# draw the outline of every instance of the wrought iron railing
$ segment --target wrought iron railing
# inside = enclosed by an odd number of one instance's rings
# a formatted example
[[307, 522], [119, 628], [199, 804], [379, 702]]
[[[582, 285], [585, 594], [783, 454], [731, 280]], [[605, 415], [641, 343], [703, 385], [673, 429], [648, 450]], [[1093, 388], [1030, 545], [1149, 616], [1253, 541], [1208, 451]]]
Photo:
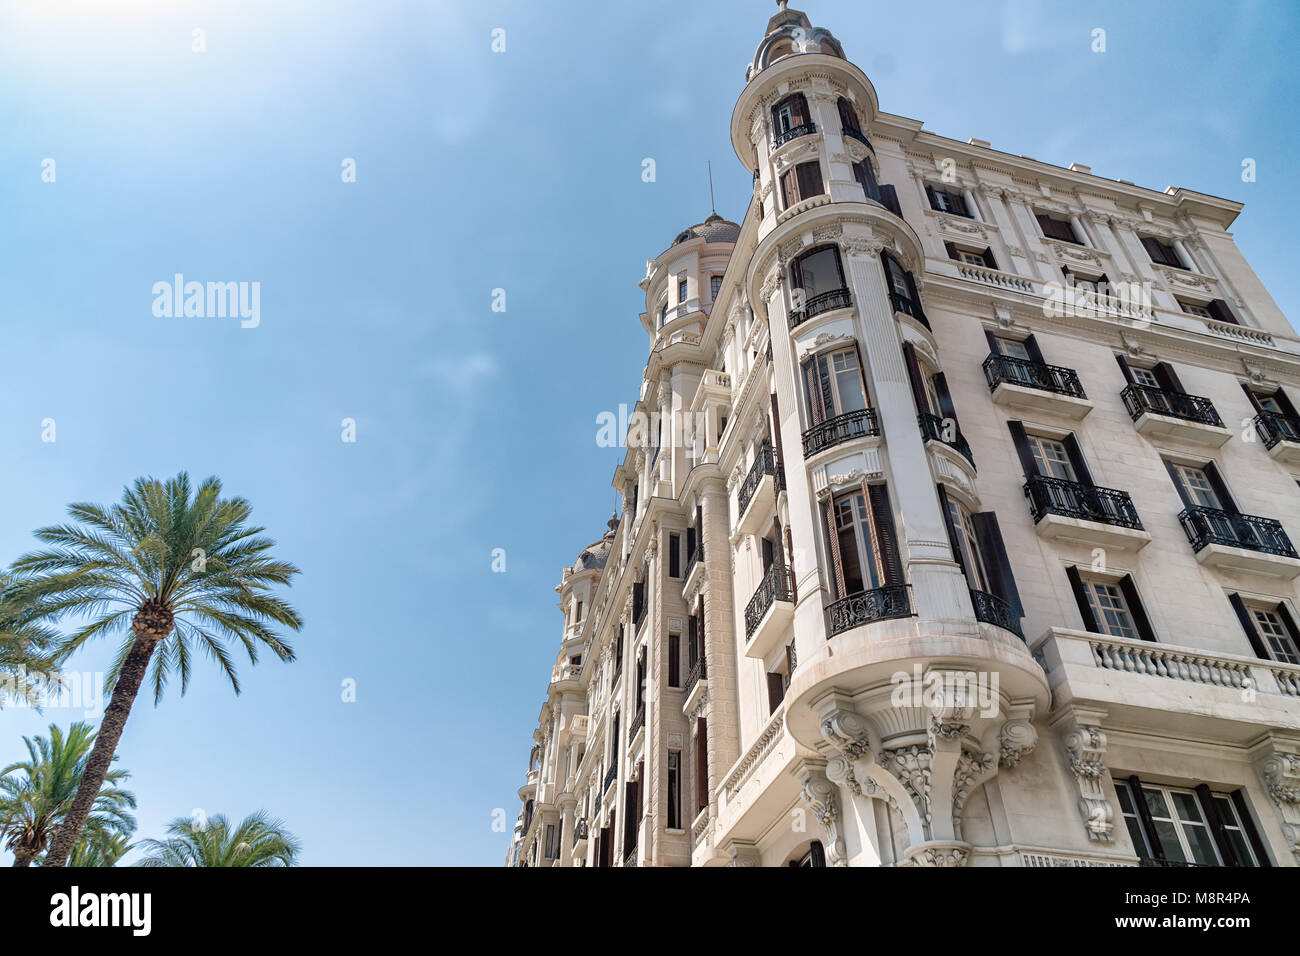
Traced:
[[852, 628], [875, 621], [910, 616], [912, 612], [910, 598], [907, 585], [892, 585], [859, 592], [834, 602], [826, 608], [828, 638]]
[[970, 594], [975, 614], [977, 620], [1000, 627], [1011, 632], [1024, 639], [1019, 620], [1014, 614], [1010, 605], [1001, 598], [993, 594], [972, 588]]
[[1211, 866], [1211, 864], [1206, 864], [1184, 861], [1146, 857], [1139, 857], [1139, 867], [1179, 868], [1186, 867], [1204, 867]]
[[842, 128], [842, 135], [858, 140], [874, 152], [874, 148], [865, 134], [859, 130], [846, 127]]
[[1281, 441], [1287, 441], [1300, 443], [1300, 421], [1281, 413], [1264, 411], [1255, 416], [1254, 424], [1260, 437], [1264, 442], [1267, 449], [1271, 449]]
[[775, 147], [780, 147], [785, 143], [805, 135], [809, 135], [816, 132], [816, 124], [812, 122], [808, 122], [790, 128], [777, 134], [775, 138]]
[[780, 564], [772, 564], [766, 571], [760, 584], [746, 607], [745, 620], [747, 639], [752, 637], [767, 612], [776, 601], [792, 602], [794, 598], [793, 577], [789, 568]]
[[636, 844], [633, 844], [631, 848], [627, 851], [622, 862], [624, 867], [637, 867], [637, 854], [638, 848]]
[[582, 841], [588, 839], [589, 833], [589, 826], [586, 818], [582, 817], [577, 820], [574, 827], [573, 846]]
[[903, 313], [910, 316], [920, 322], [925, 328], [930, 329], [930, 325], [919, 303], [892, 290], [890, 296], [891, 305], [894, 311]]
[[645, 617], [647, 602], [643, 594], [634, 594], [633, 601], [633, 618], [634, 628], [638, 629]]
[[1026, 482], [1024, 489], [1035, 523], [1049, 513], [1070, 518], [1093, 521], [1142, 531], [1142, 525], [1128, 492], [1053, 477], [1036, 475]]
[[843, 414], [826, 420], [805, 431], [802, 437], [805, 456], [810, 456], [822, 450], [855, 438], [877, 435], [879, 431], [877, 417], [874, 409], [868, 408]]
[[707, 680], [707, 669], [705, 657], [702, 655], [689, 669], [684, 687], [685, 694], [688, 698], [696, 685], [700, 680]]
[[644, 702], [640, 702], [638, 706], [631, 723], [629, 727], [629, 737], [632, 737], [644, 726], [646, 717], [646, 710]]
[[761, 447], [749, 472], [738, 493], [738, 500], [739, 514], [743, 515], [747, 509], [764, 476], [773, 475], [775, 470], [772, 446], [765, 442]]
[[1170, 391], [1150, 386], [1128, 385], [1120, 394], [1132, 419], [1137, 420], [1144, 412], [1174, 417], [1201, 424], [1222, 427], [1222, 422], [1211, 400], [1205, 397]]
[[848, 288], [840, 288], [818, 294], [805, 300], [803, 309], [792, 310], [790, 322], [792, 328], [796, 327], [814, 316], [837, 309], [849, 308], [853, 302]]
[[1211, 544], [1217, 544], [1288, 557], [1299, 557], [1284, 529], [1276, 519], [1237, 513], [1206, 507], [1192, 507], [1183, 510], [1178, 517], [1195, 552]]
[[957, 450], [974, 467], [973, 454], [968, 443], [957, 426], [955, 419], [947, 419], [928, 413], [922, 413], [917, 417], [923, 440], [936, 440]]
[[702, 542], [697, 542], [695, 547], [688, 557], [686, 568], [686, 577], [689, 578], [695, 565], [703, 560], [703, 551]]
[[[896, 188], [889, 184], [879, 184], [877, 188], [877, 195], [870, 197], [875, 199], [896, 216], [901, 219], [903, 218], [901, 207], [898, 201]], [[916, 318], [928, 327], [928, 323], [918, 306]]]
[[615, 780], [617, 776], [617, 762], [614, 762], [608, 769], [602, 788], [602, 792], [608, 791], [609, 788]]
[[1003, 355], [994, 354], [985, 359], [983, 368], [991, 391], [1001, 384], [1018, 385], [1081, 399], [1087, 399], [1077, 374], [1074, 369]]

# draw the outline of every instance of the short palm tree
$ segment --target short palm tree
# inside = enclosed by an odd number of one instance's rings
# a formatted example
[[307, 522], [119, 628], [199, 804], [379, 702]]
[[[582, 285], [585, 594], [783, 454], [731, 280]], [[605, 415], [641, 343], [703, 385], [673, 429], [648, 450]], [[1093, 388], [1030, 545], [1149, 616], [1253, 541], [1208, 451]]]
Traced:
[[27, 626], [43, 626], [73, 615], [81, 625], [60, 644], [61, 660], [95, 637], [123, 635], [118, 657], [108, 679], [113, 687], [86, 770], [70, 810], [46, 853], [45, 867], [63, 866], [75, 846], [146, 673], [158, 702], [171, 675], [179, 674], [182, 695], [187, 690], [195, 650], [206, 652], [221, 668], [238, 694], [239, 684], [229, 645], [241, 644], [254, 664], [262, 646], [284, 661], [293, 660], [293, 649], [273, 630], [276, 624], [298, 631], [303, 624], [296, 610], [271, 591], [274, 585], [289, 585], [299, 569], [270, 555], [275, 542], [261, 535], [264, 529], [247, 524], [252, 506], [243, 498], [221, 498], [221, 482], [212, 476], [194, 490], [186, 473], [166, 481], [138, 478], [116, 505], [74, 504], [68, 508], [73, 523], [39, 529], [34, 536], [49, 546], [14, 562], [10, 603], [21, 609]]
[[286, 867], [295, 865], [302, 846], [280, 820], [270, 819], [263, 810], [246, 817], [233, 831], [226, 816], [217, 814], [204, 821], [179, 817], [168, 825], [169, 838], [161, 841], [146, 839], [138, 845], [146, 854], [138, 865], [146, 867]]
[[[0, 836], [14, 856], [14, 867], [28, 867], [44, 851], [73, 802], [84, 773], [96, 736], [89, 724], [78, 722], [71, 725], [66, 737], [57, 725], [50, 725], [50, 737], [23, 738], [30, 758], [0, 770]], [[137, 805], [133, 794], [117, 787], [131, 775], [126, 770], [109, 770], [92, 804], [82, 842], [90, 846], [104, 846], [120, 836], [124, 844], [135, 828], [135, 820], [128, 811]]]
[[92, 867], [99, 868], [116, 866], [120, 860], [132, 847], [127, 836], [120, 834], [96, 834], [91, 832], [91, 825], [87, 823], [68, 863], [72, 867]]

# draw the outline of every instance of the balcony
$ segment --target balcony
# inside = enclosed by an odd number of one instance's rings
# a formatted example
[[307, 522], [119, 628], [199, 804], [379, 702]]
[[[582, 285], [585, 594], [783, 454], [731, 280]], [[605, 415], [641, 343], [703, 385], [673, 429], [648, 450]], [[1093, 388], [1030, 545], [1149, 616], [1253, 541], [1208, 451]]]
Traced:
[[608, 769], [602, 788], [602, 793], [607, 792], [612, 784], [614, 783], [617, 777], [617, 760]]
[[775, 138], [774, 149], [780, 147], [786, 143], [806, 135], [810, 135], [816, 132], [816, 124], [812, 122], [796, 125], [789, 129], [777, 134]]
[[584, 852], [589, 836], [589, 825], [586, 817], [580, 817], [575, 822], [573, 838], [573, 855], [577, 856]]
[[1077, 374], [1073, 369], [1007, 356], [994, 354], [985, 359], [983, 367], [994, 404], [1013, 406], [1057, 415], [1075, 421], [1081, 420], [1092, 410], [1093, 404], [1088, 400]]
[[1150, 534], [1144, 530], [1128, 492], [1045, 476], [1037, 475], [1030, 478], [1023, 487], [1037, 531], [1043, 538], [1079, 541], [1092, 546], [1138, 551], [1150, 541]]
[[842, 136], [854, 139], [860, 142], [874, 153], [874, 148], [865, 134], [859, 130], [845, 127], [841, 129]]
[[1149, 437], [1173, 438], [1217, 448], [1229, 440], [1231, 433], [1223, 424], [1212, 402], [1207, 398], [1140, 385], [1129, 385], [1120, 394], [1139, 433]]
[[745, 657], [763, 660], [781, 645], [792, 624], [794, 612], [794, 587], [793, 576], [789, 568], [779, 564], [773, 564], [766, 571], [760, 584], [746, 607], [745, 618], [747, 641]]
[[706, 658], [701, 654], [700, 658], [690, 665], [684, 686], [685, 700], [683, 704], [683, 713], [690, 713], [698, 702], [699, 698], [708, 689]]
[[975, 589], [969, 589], [976, 620], [997, 626], [1009, 631], [1024, 639], [1019, 619], [1015, 617], [1010, 605], [1002, 599], [990, 593]]
[[828, 638], [859, 626], [881, 620], [911, 616], [912, 612], [907, 585], [894, 585], [859, 592], [831, 604], [826, 609]]
[[1182, 510], [1179, 518], [1200, 564], [1221, 569], [1259, 574], [1291, 580], [1300, 575], [1300, 558], [1285, 531], [1276, 519], [1236, 513], [1205, 507], [1193, 507]]
[[628, 731], [629, 735], [629, 741], [635, 739], [636, 735], [645, 726], [646, 712], [645, 704], [642, 700], [638, 705]]
[[814, 317], [823, 313], [839, 309], [848, 309], [852, 303], [851, 294], [847, 288], [840, 288], [818, 294], [805, 300], [804, 308], [792, 311], [790, 319], [790, 327], [794, 328]]
[[783, 470], [775, 461], [771, 445], [765, 442], [761, 447], [749, 472], [738, 493], [738, 508], [739, 520], [736, 529], [743, 534], [756, 533], [760, 530], [758, 526], [771, 514], [775, 503], [775, 496], [785, 487]]
[[974, 469], [975, 465], [970, 447], [954, 420], [944, 418], [928, 413], [923, 413], [918, 416], [918, 424], [924, 441], [937, 441], [952, 448], [962, 455]]
[[803, 445], [805, 457], [810, 457], [826, 449], [843, 443], [853, 439], [879, 435], [879, 429], [875, 409], [867, 408], [836, 416], [818, 424], [803, 433]]
[[1284, 414], [1264, 411], [1255, 417], [1254, 424], [1257, 432], [1271, 456], [1280, 463], [1287, 465], [1300, 465], [1300, 422]]
[[634, 632], [639, 632], [640, 627], [645, 617], [647, 604], [644, 595], [644, 590], [634, 591], [632, 612], [633, 618]]
[[919, 303], [907, 298], [894, 291], [890, 291], [891, 307], [895, 313], [901, 313], [914, 319], [926, 329], [931, 331], [931, 327]]

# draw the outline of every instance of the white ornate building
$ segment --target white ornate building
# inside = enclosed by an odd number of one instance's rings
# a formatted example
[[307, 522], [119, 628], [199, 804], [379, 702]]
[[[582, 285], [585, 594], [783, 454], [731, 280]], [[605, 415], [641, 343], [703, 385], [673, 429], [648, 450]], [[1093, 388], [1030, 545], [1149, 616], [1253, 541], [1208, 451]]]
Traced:
[[1300, 341], [1227, 232], [1242, 204], [1175, 187], [1160, 192], [929, 133], [920, 122], [880, 111], [873, 86], [828, 32], [781, 4], [757, 50], [730, 124], [735, 153], [754, 176], [754, 193], [741, 225], [710, 215], [646, 265], [644, 324], [651, 347], [616, 486], [624, 495], [624, 515], [562, 575], [563, 640], [539, 719], [508, 863], [516, 865], [933, 865], [1012, 866], [1179, 864], [1296, 866], [1300, 861], [1300, 560], [1289, 538], [1300, 531]]

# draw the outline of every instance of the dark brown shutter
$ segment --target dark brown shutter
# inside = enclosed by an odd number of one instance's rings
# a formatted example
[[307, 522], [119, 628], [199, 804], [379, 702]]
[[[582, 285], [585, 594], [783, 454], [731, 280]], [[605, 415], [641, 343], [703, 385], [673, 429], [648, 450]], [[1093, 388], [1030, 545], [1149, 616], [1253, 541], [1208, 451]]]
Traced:
[[959, 254], [955, 244], [949, 241], [945, 241], [944, 246], [947, 254], [950, 259], [955, 261], [959, 261]]
[[1181, 394], [1185, 393], [1176, 373], [1170, 363], [1160, 362], [1151, 369], [1164, 390]]
[[1242, 827], [1247, 836], [1259, 867], [1271, 867], [1272, 865], [1265, 846], [1255, 826], [1254, 819], [1247, 804], [1243, 790], [1238, 789], [1232, 792], [1230, 796], [1235, 808]]
[[1142, 793], [1141, 781], [1136, 775], [1132, 775], [1127, 780], [1130, 790], [1130, 795], [1144, 833], [1155, 859], [1162, 860], [1166, 859], [1164, 851], [1151, 815], [1149, 807]]
[[769, 699], [769, 714], [774, 713], [775, 709], [779, 706], [783, 698], [785, 689], [783, 677], [780, 673], [766, 673], [767, 685], [767, 691]]
[[1297, 415], [1296, 409], [1283, 390], [1280, 388], [1274, 392], [1272, 396], [1284, 414], [1294, 422], [1300, 421], [1300, 416]]
[[946, 375], [942, 372], [937, 372], [932, 379], [937, 397], [941, 407], [941, 413], [943, 417], [951, 419], [960, 432], [960, 427], [952, 398], [946, 382]]
[[1216, 463], [1212, 461], [1205, 464], [1204, 471], [1219, 501], [1221, 509], [1233, 514], [1238, 513], [1238, 508], [1219, 472]]
[[1021, 421], [1009, 420], [1007, 424], [1026, 478], [1031, 478], [1039, 473], [1038, 468], [1028, 441], [1027, 434]]
[[1288, 608], [1285, 602], [1280, 602], [1275, 609], [1282, 623], [1297, 651], [1300, 652], [1300, 628], [1297, 627], [1297, 623]]
[[868, 495], [871, 506], [877, 534], [877, 543], [880, 550], [879, 557], [886, 586], [898, 586], [904, 583], [904, 573], [888, 491], [883, 483], [868, 486]]
[[968, 218], [973, 218], [967, 205], [964, 197], [961, 193], [950, 190], [946, 190], [949, 204], [953, 213]]
[[702, 506], [697, 503], [695, 511], [695, 525], [697, 548], [700, 551], [701, 561], [704, 557], [704, 547], [702, 529]]
[[952, 552], [954, 560], [959, 566], [967, 580], [968, 586], [971, 586], [971, 574], [965, 563], [963, 550], [960, 546], [959, 532], [954, 525], [950, 513], [948, 497], [945, 486], [941, 483], [936, 486], [943, 520]]
[[845, 98], [840, 97], [837, 104], [841, 121], [844, 128], [857, 132], [861, 132], [859, 122], [856, 112], [852, 106]]
[[820, 163], [814, 160], [813, 162], [798, 164], [797, 170], [799, 195], [801, 200], [822, 194], [824, 191]]
[[1067, 576], [1083, 621], [1084, 630], [1092, 632], [1100, 632], [1100, 628], [1090, 606], [1084, 584], [1076, 566], [1068, 566], [1066, 570]]
[[[925, 184], [925, 190], [930, 206], [933, 210], [940, 210], [940, 205], [934, 190], [930, 184]], [[951, 258], [956, 258], [956, 256], [950, 253]], [[946, 246], [952, 245], [949, 243], [945, 243]]]
[[805, 361], [802, 365], [806, 396], [812, 425], [820, 424], [825, 418], [824, 407], [819, 378], [817, 374], [817, 359], [815, 356]]
[[1225, 831], [1218, 807], [1209, 788], [1204, 782], [1194, 788], [1223, 865], [1231, 867], [1242, 865]]
[[668, 653], [668, 682], [670, 687], [679, 687], [681, 683], [681, 638], [679, 634], [673, 634], [669, 636]]
[[992, 330], [985, 328], [984, 333], [990, 350], [990, 354], [995, 355], [1002, 355], [1000, 344], [998, 338]]
[[1010, 606], [1014, 617], [1018, 619], [1024, 617], [1024, 610], [1001, 533], [996, 514], [990, 511], [973, 514], [972, 518], [980, 550], [993, 592]]
[[770, 396], [770, 403], [772, 419], [772, 434], [775, 457], [774, 465], [783, 465], [784, 459], [781, 436], [781, 429], [777, 395], [774, 391]]
[[906, 368], [914, 400], [919, 414], [929, 413], [928, 400], [923, 383], [923, 376], [913, 343], [905, 341], [903, 348]]
[[838, 534], [836, 526], [833, 499], [828, 498], [824, 505], [824, 517], [827, 533], [827, 540], [831, 569], [831, 583], [834, 597], [838, 599], [846, 597], [845, 590], [844, 571], [839, 546]]
[[1256, 627], [1252, 616], [1238, 593], [1229, 594], [1229, 600], [1256, 656], [1263, 660], [1272, 660]]
[[798, 203], [800, 199], [798, 188], [798, 182], [796, 168], [792, 167], [786, 170], [780, 178], [784, 206], [788, 208]]
[[1174, 464], [1170, 461], [1166, 459], [1162, 459], [1165, 466], [1181, 500], [1182, 500], [1184, 507], [1191, 507], [1195, 506], [1195, 502], [1191, 499], [1185, 486]]
[[1125, 356], [1121, 355], [1116, 355], [1116, 359], [1124, 377], [1126, 382], [1130, 385], [1134, 384], [1134, 379], [1132, 373]]
[[1240, 383], [1243, 391], [1247, 397], [1256, 412], [1258, 413], [1263, 411], [1258, 395], [1247, 383]]
[[809, 121], [809, 112], [806, 97], [801, 93], [797, 93], [789, 98], [789, 104], [791, 108], [792, 120], [795, 126], [806, 125]]
[[1147, 616], [1131, 575], [1125, 575], [1118, 583], [1134, 622], [1135, 627], [1140, 638], [1145, 641], [1156, 642], [1156, 636]]
[[805, 287], [802, 272], [802, 266], [803, 256], [799, 256], [792, 260], [791, 267], [791, 271], [792, 287], [802, 290]]
[[1213, 317], [1218, 321], [1230, 324], [1239, 324], [1237, 320], [1225, 301], [1220, 299], [1210, 301], [1207, 307]]
[[1158, 263], [1167, 264], [1163, 244], [1153, 237], [1140, 237], [1141, 243], [1152, 261]]
[[997, 270], [998, 267], [991, 247], [986, 247], [982, 254], [986, 267], [993, 270]]
[[1093, 488], [1094, 483], [1081, 449], [1075, 436], [1072, 432], [1062, 442], [1070, 459], [1077, 481]]
[[1023, 342], [1031, 360], [1038, 363], [1045, 363], [1042, 353], [1034, 335], [1030, 335]]

